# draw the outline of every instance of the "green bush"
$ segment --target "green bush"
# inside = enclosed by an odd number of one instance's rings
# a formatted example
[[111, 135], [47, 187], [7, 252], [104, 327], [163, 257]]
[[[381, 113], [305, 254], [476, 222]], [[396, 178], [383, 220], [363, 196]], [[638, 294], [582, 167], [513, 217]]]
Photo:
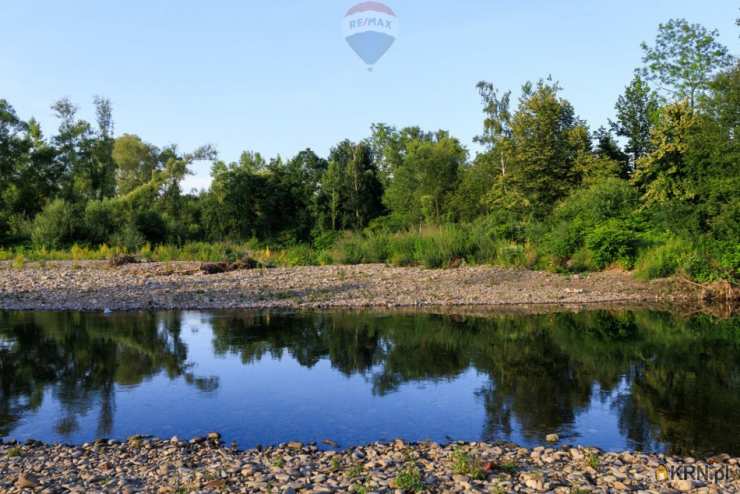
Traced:
[[609, 220], [606, 223], [599, 225], [587, 234], [585, 240], [585, 245], [592, 253], [595, 266], [602, 269], [613, 263], [618, 261], [624, 263], [625, 267], [629, 269], [634, 265], [634, 258], [639, 244], [637, 235], [623, 221], [617, 220]]
[[558, 223], [562, 221], [578, 221], [586, 227], [593, 226], [614, 218], [626, 218], [639, 204], [637, 191], [626, 181], [614, 178], [610, 178], [605, 180], [598, 182], [586, 189], [576, 191], [561, 202], [555, 209], [553, 213], [553, 222]]
[[692, 253], [688, 255], [683, 265], [684, 270], [690, 277], [699, 282], [704, 283], [721, 280], [740, 281], [740, 245], [736, 242], [720, 242], [709, 239], [700, 239]]
[[35, 246], [52, 249], [56, 249], [71, 244], [75, 239], [80, 230], [79, 216], [72, 205], [59, 198], [49, 203], [36, 217], [33, 223], [32, 232], [32, 240]]
[[118, 232], [111, 237], [111, 242], [113, 246], [120, 248], [130, 253], [136, 252], [146, 243], [146, 239], [143, 234], [139, 231], [134, 223], [129, 222]]
[[116, 230], [117, 222], [115, 204], [111, 201], [91, 201], [86, 204], [84, 215], [84, 227], [86, 240], [93, 245], [100, 245], [108, 242]]
[[592, 252], [587, 248], [583, 247], [574, 253], [570, 258], [567, 264], [567, 267], [569, 271], [578, 273], [581, 272], [593, 271], [597, 269]]
[[583, 246], [583, 239], [585, 234], [583, 225], [578, 220], [563, 221], [556, 224], [545, 236], [542, 242], [547, 252], [556, 258], [562, 260], [566, 260]]
[[320, 264], [318, 253], [314, 249], [307, 245], [297, 245], [288, 248], [283, 251], [280, 260], [283, 265], [294, 267], [295, 266], [311, 266]]
[[676, 271], [688, 261], [692, 251], [691, 246], [686, 242], [675, 237], [670, 239], [665, 243], [646, 250], [641, 253], [636, 263], [636, 275], [642, 279], [652, 279], [665, 277], [673, 275]]
[[387, 260], [388, 263], [394, 266], [400, 266], [402, 267], [415, 265], [416, 261], [415, 253], [416, 249], [416, 242], [417, 238], [407, 233], [400, 233], [394, 235], [389, 238], [389, 256]]
[[146, 242], [156, 245], [164, 243], [167, 238], [167, 223], [161, 214], [156, 211], [149, 210], [139, 211], [135, 216], [134, 221], [135, 229], [139, 232]]

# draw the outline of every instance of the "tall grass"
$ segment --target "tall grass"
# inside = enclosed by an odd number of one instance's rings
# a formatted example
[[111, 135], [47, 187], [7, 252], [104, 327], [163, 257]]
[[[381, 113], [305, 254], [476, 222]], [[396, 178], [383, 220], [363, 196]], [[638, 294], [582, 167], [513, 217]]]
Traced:
[[505, 239], [498, 239], [481, 225], [445, 225], [441, 226], [428, 226], [409, 231], [396, 233], [360, 233], [348, 234], [339, 240], [332, 249], [332, 257], [338, 263], [353, 264], [381, 262], [397, 266], [421, 266], [432, 269], [449, 267], [464, 264], [495, 264], [518, 267], [533, 267], [537, 262], [539, 257], [534, 247], [528, 244], [521, 244]]
[[[737, 282], [740, 269], [740, 244], [681, 239], [661, 233], [639, 232], [615, 222], [610, 222], [591, 231], [577, 249], [557, 249], [556, 235], [560, 232], [557, 227], [547, 231], [537, 225], [529, 226], [529, 233], [512, 239], [505, 228], [484, 222], [423, 227], [400, 232], [373, 231], [346, 233], [332, 242], [324, 242], [321, 248], [305, 244], [273, 249], [253, 241], [241, 243], [225, 242], [197, 242], [176, 246], [172, 245], [144, 246], [132, 253], [144, 260], [163, 262], [172, 261], [188, 261], [207, 262], [234, 261], [248, 255], [267, 265], [276, 266], [382, 263], [394, 266], [420, 266], [433, 269], [486, 264], [517, 268], [544, 269], [560, 272], [595, 271], [609, 267], [634, 268], [636, 276], [642, 279], [666, 277], [680, 272], [695, 280], [704, 282], [722, 280]], [[42, 248], [18, 248], [0, 251], [0, 261], [9, 261], [12, 266], [21, 268], [28, 262], [67, 260], [105, 260], [127, 251], [119, 247], [100, 246], [96, 248], [74, 245], [69, 250], [50, 250]]]

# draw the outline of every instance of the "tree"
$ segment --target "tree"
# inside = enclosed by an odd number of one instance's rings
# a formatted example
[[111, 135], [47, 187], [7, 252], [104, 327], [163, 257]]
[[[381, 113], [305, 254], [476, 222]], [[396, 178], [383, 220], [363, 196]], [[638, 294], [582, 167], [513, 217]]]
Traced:
[[608, 159], [613, 161], [616, 165], [616, 176], [623, 179], [628, 179], [632, 171], [632, 168], [629, 160], [629, 156], [622, 150], [611, 132], [604, 127], [600, 127], [592, 136], [596, 143], [595, 155], [603, 159]]
[[484, 131], [482, 135], [475, 137], [475, 141], [485, 146], [488, 153], [495, 153], [500, 166], [501, 176], [506, 176], [506, 164], [511, 151], [509, 146], [512, 133], [510, 105], [511, 91], [507, 91], [499, 97], [498, 92], [492, 83], [481, 81], [477, 86], [480, 95], [484, 106]]
[[653, 150], [638, 160], [633, 180], [641, 192], [643, 203], [647, 205], [659, 204], [674, 200], [689, 200], [694, 198], [695, 193], [691, 179], [692, 172], [691, 165], [686, 159], [689, 148], [690, 136], [697, 128], [699, 118], [686, 100], [670, 104], [661, 109], [658, 120], [652, 134]]
[[654, 47], [648, 46], [644, 41], [641, 45], [644, 53], [643, 58], [644, 67], [641, 71], [648, 80], [658, 82], [662, 90], [674, 98], [687, 98], [692, 110], [695, 106], [697, 96], [707, 90], [714, 74], [732, 65], [734, 60], [727, 48], [717, 41], [719, 34], [717, 30], [709, 30], [698, 24], [690, 24], [684, 19], [671, 19], [667, 23], [659, 25], [659, 30]]
[[457, 139], [453, 138], [446, 131], [439, 131], [433, 134], [421, 134], [416, 138], [403, 143], [403, 159], [394, 171], [393, 179], [384, 193], [383, 201], [393, 215], [405, 225], [417, 225], [423, 222], [440, 223], [445, 217], [447, 206], [458, 183], [460, 170], [467, 160], [467, 152]]
[[506, 173], [497, 181], [487, 199], [492, 206], [517, 209], [522, 212], [528, 211], [539, 217], [546, 215], [558, 200], [566, 196], [579, 182], [581, 176], [575, 166], [578, 155], [591, 147], [589, 134], [584, 122], [577, 117], [571, 103], [559, 97], [559, 84], [541, 80], [535, 85], [527, 83], [523, 86], [518, 108], [511, 120], [511, 158]]
[[740, 133], [740, 64], [736, 64], [733, 68], [718, 75], [710, 86], [710, 93], [699, 102], [699, 121], [696, 131], [690, 134], [686, 161], [692, 165], [691, 173], [697, 197], [692, 211], [703, 233], [710, 232], [716, 238], [736, 243], [740, 236], [740, 143], [737, 138]]
[[628, 140], [624, 150], [630, 155], [630, 167], [634, 169], [636, 161], [650, 150], [650, 131], [652, 127], [652, 123], [656, 116], [659, 106], [656, 95], [651, 91], [647, 83], [641, 78], [639, 74], [635, 74], [634, 78], [626, 88], [624, 94], [619, 96], [615, 108], [617, 115], [617, 122], [610, 121], [610, 127], [615, 134]]
[[383, 187], [379, 177], [379, 172], [374, 162], [372, 148], [368, 142], [354, 143], [345, 139], [330, 151], [328, 168], [322, 179], [321, 188], [318, 200], [319, 220], [322, 229], [334, 231], [348, 229], [361, 230], [373, 219], [381, 215], [384, 211], [381, 201]]
[[154, 171], [158, 168], [157, 155], [158, 151], [154, 146], [143, 142], [140, 137], [130, 134], [124, 134], [113, 141], [112, 157], [117, 169], [117, 194], [125, 195], [137, 187], [152, 180]]

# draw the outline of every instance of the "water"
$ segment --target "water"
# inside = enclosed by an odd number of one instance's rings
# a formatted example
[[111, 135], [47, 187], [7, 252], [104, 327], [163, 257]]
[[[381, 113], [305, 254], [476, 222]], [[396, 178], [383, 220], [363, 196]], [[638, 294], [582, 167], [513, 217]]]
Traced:
[[649, 311], [596, 312], [536, 315], [446, 316], [426, 314], [339, 313], [274, 314], [239, 312], [180, 312], [104, 314], [0, 312], [0, 437], [22, 440], [32, 438], [50, 442], [81, 443], [100, 437], [123, 438], [136, 434], [188, 438], [216, 431], [243, 448], [291, 441], [316, 442], [329, 438], [345, 446], [401, 437], [407, 440], [506, 440], [530, 447], [543, 444], [546, 434], [558, 433], [564, 443], [596, 446], [609, 450], [635, 449], [690, 454], [726, 453], [740, 455], [740, 319], [685, 318]]

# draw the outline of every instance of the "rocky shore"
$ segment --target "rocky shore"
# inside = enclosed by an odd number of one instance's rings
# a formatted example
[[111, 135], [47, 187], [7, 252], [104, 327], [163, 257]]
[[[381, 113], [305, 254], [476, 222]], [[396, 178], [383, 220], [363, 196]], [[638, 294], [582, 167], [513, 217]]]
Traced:
[[569, 276], [550, 273], [481, 266], [442, 270], [429, 270], [418, 268], [397, 268], [379, 265], [306, 267], [244, 270], [210, 275], [203, 274], [198, 263], [145, 263], [113, 267], [104, 262], [48, 262], [43, 265], [31, 264], [19, 269], [6, 262], [0, 264], [0, 310], [63, 310], [222, 309], [241, 308], [245, 309], [298, 308], [314, 309], [380, 307], [469, 306], [496, 306], [526, 304], [549, 304], [572, 305], [620, 302], [635, 303], [695, 299], [695, 295], [678, 290], [670, 280], [639, 282], [629, 273], [615, 271]]
[[721, 493], [740, 492], [740, 478], [736, 476], [740, 459], [722, 455], [703, 461], [659, 454], [607, 453], [594, 449], [570, 447], [526, 449], [507, 444], [457, 443], [443, 446], [433, 443], [408, 444], [398, 440], [389, 444], [375, 444], [343, 450], [327, 449], [296, 443], [244, 451], [223, 445], [217, 433], [185, 442], [176, 438], [161, 440], [135, 436], [124, 442], [102, 440], [80, 446], [46, 445], [31, 441], [24, 444], [0, 444], [0, 492], [12, 493], [27, 492], [57, 493], [68, 492], [176, 493], [207, 492], [335, 493], [446, 492], [525, 493], [548, 492], [568, 494], [625, 492], [662, 493], [680, 492]]

